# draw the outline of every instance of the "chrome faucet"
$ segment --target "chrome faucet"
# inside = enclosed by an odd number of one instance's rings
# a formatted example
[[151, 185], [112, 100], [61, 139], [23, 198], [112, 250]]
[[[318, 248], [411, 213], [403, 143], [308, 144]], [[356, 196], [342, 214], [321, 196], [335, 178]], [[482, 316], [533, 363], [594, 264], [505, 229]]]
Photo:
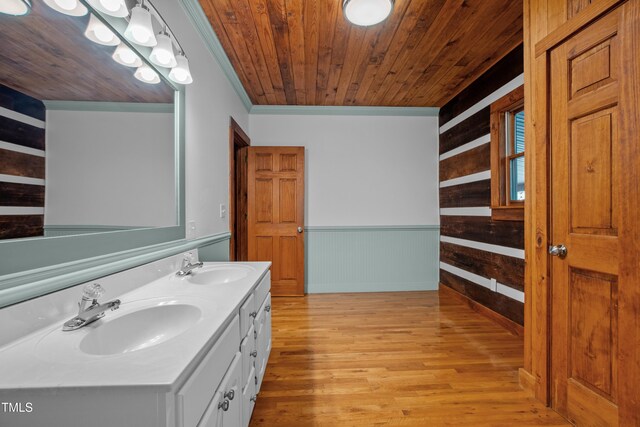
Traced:
[[[83, 289], [83, 294], [79, 304], [78, 302], [79, 308], [78, 315], [64, 323], [63, 327], [63, 331], [69, 331], [78, 329], [87, 325], [103, 317], [107, 310], [114, 310], [118, 309], [121, 303], [120, 300], [116, 299], [103, 304], [98, 303], [98, 299], [104, 292], [104, 288], [97, 283], [85, 285]], [[88, 301], [92, 301], [91, 305], [87, 306]]]
[[191, 274], [194, 269], [199, 268], [203, 266], [202, 262], [193, 263], [191, 262], [192, 260], [191, 256], [185, 256], [183, 259], [181, 269], [175, 274], [180, 277], [186, 276]]

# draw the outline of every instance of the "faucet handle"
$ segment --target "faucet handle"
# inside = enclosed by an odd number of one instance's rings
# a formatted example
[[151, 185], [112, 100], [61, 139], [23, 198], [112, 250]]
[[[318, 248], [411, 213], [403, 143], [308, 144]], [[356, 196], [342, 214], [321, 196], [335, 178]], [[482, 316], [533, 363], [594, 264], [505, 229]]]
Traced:
[[83, 289], [83, 297], [85, 297], [91, 299], [97, 299], [102, 296], [105, 292], [105, 290], [101, 285], [97, 283], [92, 283], [94, 284], [87, 284]]
[[187, 252], [183, 254], [182, 266], [183, 268], [189, 265], [193, 262], [193, 253], [191, 252]]

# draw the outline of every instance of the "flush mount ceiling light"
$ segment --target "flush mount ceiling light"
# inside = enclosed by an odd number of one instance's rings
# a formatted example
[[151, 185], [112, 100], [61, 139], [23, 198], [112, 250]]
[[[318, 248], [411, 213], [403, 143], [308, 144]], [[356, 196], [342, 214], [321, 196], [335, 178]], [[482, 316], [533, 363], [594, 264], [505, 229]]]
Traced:
[[157, 41], [153, 30], [152, 19], [150, 11], [141, 5], [136, 5], [131, 11], [131, 18], [127, 27], [124, 33], [124, 35], [128, 40], [141, 46], [152, 47], [157, 46]]
[[72, 16], [85, 16], [88, 12], [87, 8], [77, 0], [44, 0], [44, 3], [53, 9], [61, 13]]
[[86, 30], [84, 34], [90, 40], [96, 43], [107, 46], [115, 46], [120, 44], [120, 39], [101, 21], [95, 15], [91, 14], [89, 22]]
[[88, 0], [88, 3], [95, 9], [100, 12], [114, 17], [123, 18], [128, 16], [129, 12], [125, 2], [125, 0]]
[[151, 84], [156, 84], [160, 82], [160, 79], [157, 73], [150, 67], [146, 63], [138, 67], [134, 75], [137, 79], [143, 82]]
[[180, 53], [176, 58], [177, 65], [171, 69], [169, 74], [169, 78], [176, 83], [186, 85], [192, 83], [193, 79], [191, 75], [189, 67], [188, 60], [184, 54]]
[[16, 16], [20, 16], [27, 15], [31, 10], [31, 2], [28, 0], [5, 0], [0, 3], [0, 13], [8, 15]]
[[346, 18], [352, 23], [359, 26], [372, 26], [385, 20], [391, 12], [394, 4], [394, 0], [343, 0], [343, 11]]
[[139, 67], [143, 64], [140, 58], [133, 50], [131, 50], [128, 46], [121, 42], [113, 53], [112, 58], [118, 63], [125, 66], [130, 67]]
[[176, 58], [174, 53], [171, 39], [166, 32], [158, 35], [157, 40], [158, 44], [154, 47], [149, 58], [151, 62], [156, 65], [168, 68], [176, 67], [177, 63]]

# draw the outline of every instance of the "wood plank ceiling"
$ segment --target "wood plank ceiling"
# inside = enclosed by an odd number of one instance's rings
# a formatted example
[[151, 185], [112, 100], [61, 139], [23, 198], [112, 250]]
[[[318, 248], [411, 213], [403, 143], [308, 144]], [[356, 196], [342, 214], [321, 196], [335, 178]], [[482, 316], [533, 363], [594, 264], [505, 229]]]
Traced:
[[383, 23], [367, 28], [351, 25], [343, 16], [340, 0], [199, 0], [252, 102], [259, 105], [442, 106], [522, 41], [523, 15], [523, 0], [396, 0], [392, 15]]

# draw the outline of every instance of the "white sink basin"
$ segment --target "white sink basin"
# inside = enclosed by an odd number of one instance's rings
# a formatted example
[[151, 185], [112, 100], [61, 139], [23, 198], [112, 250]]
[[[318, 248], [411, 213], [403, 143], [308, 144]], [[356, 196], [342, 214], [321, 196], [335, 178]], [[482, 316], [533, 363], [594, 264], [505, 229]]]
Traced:
[[62, 363], [77, 363], [98, 357], [103, 358], [131, 355], [184, 336], [192, 330], [197, 329], [196, 325], [205, 315], [204, 310], [211, 310], [215, 306], [197, 299], [186, 297], [167, 298], [163, 297], [128, 301], [124, 300], [119, 310], [106, 312], [105, 316], [97, 321], [74, 331], [63, 331], [61, 325], [57, 325], [39, 339], [35, 345], [34, 351], [40, 359]]
[[111, 320], [106, 317], [92, 330], [81, 340], [79, 346], [80, 350], [88, 354], [99, 355], [110, 355], [126, 353], [140, 350], [160, 344], [184, 332], [196, 323], [202, 316], [200, 309], [192, 305], [184, 304], [174, 304], [172, 305], [160, 305], [138, 310]]
[[254, 270], [248, 266], [222, 265], [220, 266], [207, 266], [194, 270], [186, 279], [191, 283], [199, 285], [211, 285], [229, 283], [241, 280], [249, 275]]

